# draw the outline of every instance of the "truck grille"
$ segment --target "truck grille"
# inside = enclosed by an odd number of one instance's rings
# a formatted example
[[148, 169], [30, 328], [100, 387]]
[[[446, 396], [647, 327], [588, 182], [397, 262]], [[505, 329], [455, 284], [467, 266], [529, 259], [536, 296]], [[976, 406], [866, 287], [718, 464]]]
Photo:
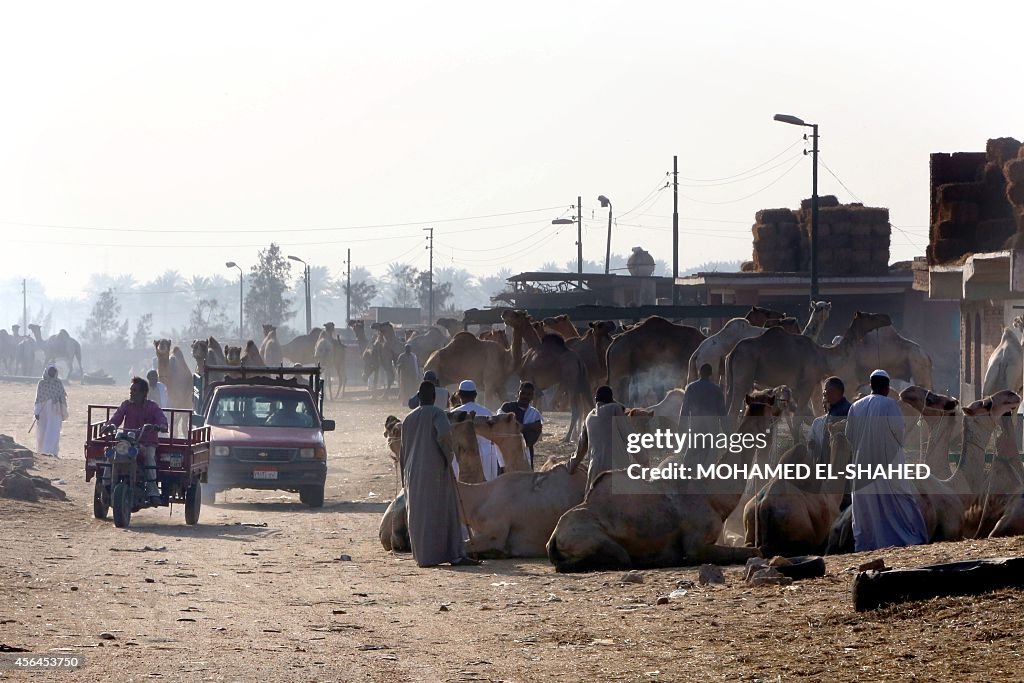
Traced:
[[259, 463], [280, 462], [287, 462], [296, 459], [298, 453], [298, 449], [285, 448], [233, 448], [232, 452], [236, 459], [243, 462], [255, 462]]

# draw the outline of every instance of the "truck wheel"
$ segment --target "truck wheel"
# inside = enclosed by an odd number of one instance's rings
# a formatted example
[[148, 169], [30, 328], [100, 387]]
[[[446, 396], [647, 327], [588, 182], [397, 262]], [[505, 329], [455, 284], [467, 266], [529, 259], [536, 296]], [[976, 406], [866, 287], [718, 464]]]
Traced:
[[134, 493], [129, 483], [125, 482], [119, 482], [114, 487], [111, 498], [112, 498], [113, 517], [116, 528], [127, 528], [130, 523], [132, 512]]
[[94, 516], [96, 519], [105, 520], [107, 517], [110, 505], [110, 501], [100, 479], [97, 477], [94, 490]]
[[203, 495], [201, 482], [195, 480], [185, 492], [185, 521], [187, 525], [194, 525], [198, 523], [201, 511], [202, 501]]
[[324, 485], [301, 487], [299, 493], [301, 502], [306, 505], [312, 508], [318, 508], [323, 506], [324, 500]]

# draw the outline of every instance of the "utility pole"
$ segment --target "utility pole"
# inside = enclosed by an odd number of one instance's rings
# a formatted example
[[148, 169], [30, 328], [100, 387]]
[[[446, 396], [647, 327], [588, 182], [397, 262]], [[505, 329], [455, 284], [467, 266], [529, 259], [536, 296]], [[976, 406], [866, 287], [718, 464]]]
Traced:
[[678, 289], [676, 285], [676, 280], [679, 276], [679, 226], [678, 203], [678, 167], [677, 162], [678, 158], [675, 154], [673, 157], [673, 269], [672, 292], [672, 301], [673, 305], [679, 305]]
[[428, 284], [429, 290], [428, 325], [432, 325], [434, 318], [434, 304], [433, 281], [433, 235], [434, 227], [424, 228], [428, 233], [427, 239], [428, 243], [427, 249], [429, 250], [429, 271]]
[[819, 201], [817, 188], [818, 176], [818, 124], [812, 124], [812, 153], [813, 157], [812, 176], [811, 230], [810, 241], [811, 258], [810, 269], [810, 296], [812, 305], [818, 298], [818, 219]]
[[583, 287], [583, 277], [582, 279], [583, 269], [582, 228], [582, 197], [578, 195], [577, 204], [577, 222], [578, 236], [577, 240], [578, 262], [578, 277], [579, 279], [578, 286], [581, 291]]
[[23, 334], [27, 336], [29, 333], [27, 319], [27, 279], [23, 279]]
[[310, 268], [308, 264], [305, 264], [305, 286], [306, 320], [307, 334], [309, 334], [312, 328], [311, 319], [311, 298], [310, 275]]
[[347, 249], [346, 270], [346, 321], [351, 319], [350, 303], [351, 301], [351, 248]]

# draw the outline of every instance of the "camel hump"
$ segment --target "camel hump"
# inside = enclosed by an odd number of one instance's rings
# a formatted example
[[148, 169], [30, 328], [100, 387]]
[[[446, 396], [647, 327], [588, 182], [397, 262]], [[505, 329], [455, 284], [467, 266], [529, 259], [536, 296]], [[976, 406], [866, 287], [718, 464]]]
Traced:
[[561, 335], [554, 333], [546, 333], [541, 339], [541, 343], [545, 345], [553, 345], [563, 349], [567, 348], [565, 340]]

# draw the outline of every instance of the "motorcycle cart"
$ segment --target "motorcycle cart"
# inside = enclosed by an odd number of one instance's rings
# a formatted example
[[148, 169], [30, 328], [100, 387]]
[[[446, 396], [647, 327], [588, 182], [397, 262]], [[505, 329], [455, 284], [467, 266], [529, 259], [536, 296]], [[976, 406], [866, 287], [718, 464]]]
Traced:
[[138, 444], [143, 430], [126, 430], [120, 427], [111, 433], [104, 425], [119, 407], [104, 405], [89, 405], [85, 449], [85, 481], [92, 481], [95, 477], [94, 498], [94, 517], [104, 520], [112, 507], [115, 526], [120, 528], [129, 527], [132, 513], [148, 507], [166, 507], [176, 503], [185, 505], [185, 524], [193, 525], [198, 522], [201, 509], [201, 487], [207, 480], [209, 457], [209, 427], [192, 429], [191, 410], [164, 409], [170, 432], [159, 434], [156, 452], [156, 477], [160, 504], [151, 503], [147, 497], [143, 450]]

